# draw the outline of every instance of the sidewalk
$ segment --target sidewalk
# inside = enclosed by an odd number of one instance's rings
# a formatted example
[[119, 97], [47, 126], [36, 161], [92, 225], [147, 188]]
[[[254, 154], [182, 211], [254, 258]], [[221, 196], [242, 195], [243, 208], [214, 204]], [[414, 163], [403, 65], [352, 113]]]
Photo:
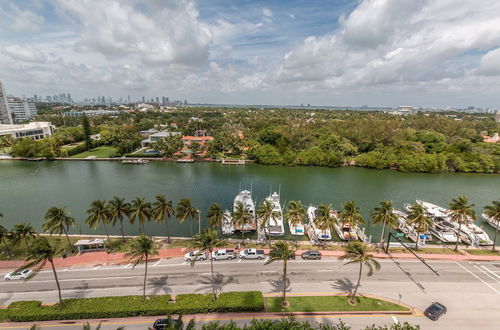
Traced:
[[[62, 258], [56, 258], [54, 261], [56, 267], [68, 267], [79, 266], [83, 267], [128, 264], [129, 262], [124, 253], [88, 252], [79, 255]], [[427, 260], [473, 261], [500, 261], [500, 256], [477, 255], [463, 254], [465, 255], [453, 254], [418, 254], [423, 258]], [[160, 250], [159, 255], [150, 260], [166, 259], [184, 256], [187, 250], [186, 248], [175, 248], [171, 249]], [[416, 259], [416, 257], [409, 253], [391, 253], [389, 254], [373, 252], [372, 254], [377, 258], [384, 259], [392, 258], [399, 259]], [[23, 265], [25, 261], [19, 260], [11, 261], [0, 261], [0, 269], [15, 269]], [[342, 251], [333, 251], [325, 250], [321, 252], [324, 257], [339, 257], [345, 253]], [[297, 250], [297, 256], [299, 256], [306, 250]], [[269, 249], [264, 249], [266, 253], [269, 253]]]

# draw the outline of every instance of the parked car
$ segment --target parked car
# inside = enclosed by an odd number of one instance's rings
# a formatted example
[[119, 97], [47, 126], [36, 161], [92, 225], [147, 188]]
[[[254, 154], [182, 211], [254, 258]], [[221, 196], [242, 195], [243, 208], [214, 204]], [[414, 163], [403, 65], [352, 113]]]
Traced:
[[173, 326], [174, 329], [178, 324], [180, 322], [176, 319], [169, 318], [167, 319], [158, 319], [154, 322], [153, 326], [153, 330], [164, 330], [169, 329], [169, 327]]
[[193, 252], [186, 253], [184, 256], [184, 260], [189, 262], [193, 260], [199, 261], [206, 260], [207, 258], [207, 256], [205, 252], [195, 251], [191, 251]]
[[4, 280], [8, 281], [11, 280], [24, 280], [30, 277], [33, 273], [33, 271], [28, 269], [24, 269], [26, 270], [18, 271], [14, 271], [9, 273], [4, 276]]
[[222, 249], [221, 250], [217, 250], [212, 252], [212, 257], [211, 255], [212, 260], [227, 260], [236, 259], [236, 254], [234, 250]]
[[303, 252], [301, 255], [302, 259], [313, 260], [321, 260], [322, 255], [320, 251], [316, 250], [310, 250]]
[[425, 315], [429, 318], [434, 321], [437, 321], [442, 315], [446, 314], [447, 310], [447, 308], [442, 304], [438, 302], [434, 302], [424, 311], [424, 315]]
[[240, 251], [240, 258], [243, 259], [263, 259], [266, 257], [264, 251], [265, 250], [255, 249], [246, 249], [242, 251]]

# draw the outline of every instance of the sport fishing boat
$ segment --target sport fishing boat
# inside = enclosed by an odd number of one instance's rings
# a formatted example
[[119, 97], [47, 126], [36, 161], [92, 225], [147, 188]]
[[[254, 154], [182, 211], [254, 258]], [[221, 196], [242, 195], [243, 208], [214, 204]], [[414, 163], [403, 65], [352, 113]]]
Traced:
[[267, 235], [274, 236], [281, 236], [285, 234], [284, 227], [283, 219], [283, 215], [278, 193], [274, 192], [274, 193], [265, 199], [270, 202], [273, 206], [273, 213], [277, 213], [277, 217], [270, 216], [266, 222], [264, 230]]
[[255, 204], [252, 199], [251, 192], [247, 190], [243, 190], [235, 197], [233, 205], [233, 211], [237, 210], [236, 209], [236, 205], [241, 202], [251, 215], [252, 221], [241, 226], [235, 223], [233, 224], [234, 230], [245, 232], [254, 231], [257, 227], [255, 215]]
[[346, 221], [341, 221], [338, 217], [337, 213], [335, 211], [335, 217], [337, 218], [338, 222], [339, 223], [334, 224], [334, 227], [337, 234], [341, 240], [348, 241], [356, 240], [359, 238], [357, 233], [359, 230], [358, 226], [352, 226]]
[[314, 219], [318, 216], [317, 211], [317, 207], [313, 206], [309, 206], [307, 210], [307, 214], [309, 222], [315, 233], [316, 237], [320, 240], [330, 240], [332, 239], [331, 235], [331, 231], [330, 228], [321, 229], [316, 226]]
[[303, 223], [299, 221], [298, 223], [294, 225], [289, 221], [288, 223], [291, 234], [295, 236], [301, 236], [305, 235], [305, 228]]

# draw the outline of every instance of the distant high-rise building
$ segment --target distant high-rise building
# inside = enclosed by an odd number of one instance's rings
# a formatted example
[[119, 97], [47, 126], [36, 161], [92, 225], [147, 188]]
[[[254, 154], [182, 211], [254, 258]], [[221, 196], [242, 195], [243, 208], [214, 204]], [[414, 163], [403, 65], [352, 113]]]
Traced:
[[500, 123], [500, 110], [498, 110], [495, 116], [495, 122]]
[[9, 111], [7, 102], [6, 93], [2, 82], [0, 80], [0, 124], [11, 124], [13, 123], [11, 115]]
[[73, 101], [71, 97], [71, 94], [68, 93], [66, 97], [67, 97], [67, 101], [68, 103], [72, 103]]
[[159, 103], [159, 97], [156, 97], [156, 103]]
[[128, 102], [130, 105], [130, 95], [128, 95]]
[[36, 102], [24, 100], [17, 98], [8, 98], [8, 107], [12, 117], [15, 122], [20, 122], [27, 121], [37, 115], [37, 111], [35, 103]]
[[47, 96], [46, 98], [47, 102], [52, 102], [52, 100], [51, 96]]
[[142, 103], [145, 103], [145, 98], [146, 97], [142, 96]]

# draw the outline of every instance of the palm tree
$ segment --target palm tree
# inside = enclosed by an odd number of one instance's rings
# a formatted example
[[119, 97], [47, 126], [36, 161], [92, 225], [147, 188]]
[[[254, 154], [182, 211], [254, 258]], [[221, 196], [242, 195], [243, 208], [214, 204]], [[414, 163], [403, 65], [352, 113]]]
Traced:
[[451, 221], [458, 223], [459, 226], [457, 234], [457, 239], [455, 249], [455, 251], [458, 251], [458, 245], [460, 238], [461, 230], [461, 226], [469, 223], [476, 220], [476, 215], [474, 209], [473, 211], [474, 204], [468, 204], [468, 198], [465, 196], [460, 196], [453, 199], [451, 203], [449, 203], [449, 209], [448, 214]]
[[[194, 219], [199, 213], [197, 209], [192, 206], [190, 199], [184, 198], [182, 199], [181, 199], [177, 205], [176, 212], [176, 216], [179, 221], [179, 223], [183, 223], [189, 218]], [[190, 228], [191, 234], [192, 238], [193, 236], [192, 225], [192, 221], [191, 224]]]
[[353, 241], [355, 242], [349, 242], [345, 249], [345, 254], [339, 257], [339, 259], [348, 261], [346, 264], [350, 264], [359, 263], [360, 267], [359, 270], [359, 274], [357, 284], [354, 292], [353, 292], [351, 301], [353, 304], [357, 304], [355, 298], [360, 284], [362, 273], [363, 265], [366, 265], [369, 269], [368, 276], [372, 276], [375, 270], [380, 270], [380, 264], [374, 259], [373, 255], [367, 253], [366, 248], [366, 244], [361, 242]]
[[104, 228], [108, 241], [110, 240], [109, 235], [107, 228], [107, 224], [110, 222], [110, 211], [107, 205], [107, 202], [100, 200], [95, 200], [90, 204], [90, 208], [87, 211], [88, 216], [86, 222], [92, 229], [96, 229], [102, 224]]
[[334, 225], [338, 223], [337, 218], [333, 215], [332, 204], [319, 204], [317, 211], [317, 216], [313, 220], [314, 224], [322, 231], [323, 235], [328, 228], [332, 233], [334, 229]]
[[[259, 224], [260, 228], [265, 228], [268, 221], [272, 220], [277, 221], [275, 220], [279, 217], [279, 213], [276, 211], [274, 211], [274, 206], [269, 200], [265, 199], [259, 204], [259, 206], [256, 212], [257, 216], [257, 217], [260, 221]], [[271, 237], [269, 234], [269, 239], [271, 239]]]
[[207, 213], [208, 223], [211, 227], [212, 229], [216, 229], [220, 233], [221, 229], [225, 216], [224, 212], [221, 205], [218, 203], [214, 203], [210, 205], [210, 206]]
[[415, 204], [410, 207], [410, 211], [407, 218], [407, 225], [413, 225], [417, 232], [417, 236], [416, 240], [415, 249], [418, 249], [419, 238], [421, 233], [425, 233], [428, 232], [430, 227], [431, 227], [432, 221], [426, 214], [424, 208], [419, 204]]
[[[190, 246], [190, 248], [198, 250], [200, 254], [204, 252], [208, 252], [211, 267], [211, 271], [213, 295], [213, 299], [216, 300], [217, 298], [217, 294], [215, 284], [215, 279], [213, 265], [212, 253], [215, 248], [219, 247], [224, 246], [227, 242], [218, 238], [216, 231], [207, 228], [200, 234], [194, 235], [194, 240]], [[196, 256], [192, 258], [191, 265], [193, 267], [198, 259]]]
[[143, 234], [144, 232], [144, 226], [145, 222], [150, 220], [151, 216], [151, 205], [149, 202], [145, 202], [145, 198], [136, 197], [131, 204], [131, 210], [130, 223], [133, 225], [136, 219], [139, 221], [140, 227], [140, 233]]
[[59, 298], [59, 307], [62, 307], [63, 303], [62, 304], [61, 290], [56, 270], [54, 264], [54, 259], [62, 250], [50, 244], [46, 237], [39, 237], [34, 240], [29, 249], [26, 259], [27, 263], [17, 270], [22, 270], [30, 268], [35, 267], [34, 274], [31, 278], [32, 278], [45, 267], [46, 263], [49, 262], [51, 266], [57, 286]]
[[108, 202], [109, 213], [112, 224], [114, 226], [118, 220], [120, 223], [120, 229], [123, 239], [125, 238], [124, 225], [123, 221], [125, 216], [130, 217], [130, 204], [125, 202], [125, 199], [114, 196], [113, 199]]
[[300, 201], [290, 201], [288, 206], [285, 211], [284, 217], [287, 222], [293, 227], [295, 228], [295, 246], [297, 246], [297, 240], [296, 229], [298, 224], [300, 223], [304, 223], [305, 220], [307, 216], [306, 210], [302, 205]]
[[293, 258], [295, 254], [293, 250], [291, 250], [289, 244], [283, 241], [277, 241], [273, 246], [270, 251], [269, 255], [269, 259], [266, 261], [265, 265], [266, 265], [275, 261], [283, 261], [283, 276], [282, 280], [283, 286], [282, 301], [281, 303], [282, 307], [288, 307], [288, 302], [286, 301], [287, 275], [287, 264], [289, 259]]
[[[340, 217], [343, 222], [346, 222], [353, 228], [357, 227], [356, 226], [365, 224], [365, 221], [360, 212], [360, 208], [356, 206], [355, 201], [351, 201], [344, 203], [342, 211], [340, 215]], [[350, 240], [351, 239], [349, 235], [349, 242]]]
[[147, 268], [149, 256], [154, 255], [158, 255], [158, 249], [154, 241], [151, 237], [141, 235], [136, 238], [132, 240], [129, 252], [126, 253], [126, 257], [128, 257], [133, 264], [133, 269], [138, 264], [144, 260], [145, 264], [145, 269], [143, 287], [143, 298], [146, 299], [146, 294]]
[[25, 222], [22, 223], [14, 225], [13, 229], [11, 232], [12, 241], [16, 244], [22, 240], [24, 240], [25, 246], [27, 251], [29, 249], [28, 244], [28, 240], [31, 238], [35, 238], [36, 236], [36, 232], [33, 226], [32, 225]]
[[387, 225], [392, 228], [396, 228], [398, 224], [398, 219], [397, 215], [393, 211], [393, 206], [391, 201], [379, 201], [380, 206], [375, 207], [371, 215], [371, 220], [372, 224], [378, 224], [382, 223], [383, 224], [380, 242], [382, 245], [384, 241], [385, 226]]
[[59, 235], [65, 234], [68, 244], [69, 250], [72, 250], [73, 248], [69, 239], [68, 232], [70, 228], [75, 225], [75, 218], [71, 217], [69, 212], [66, 206], [61, 206], [59, 207], [53, 207], [49, 208], [45, 215], [44, 219], [45, 221], [42, 226], [42, 230], [51, 234], [51, 235], [55, 233]]
[[235, 205], [234, 211], [231, 213], [233, 224], [234, 224], [239, 226], [242, 236], [242, 244], [244, 241], [244, 233], [243, 229], [244, 225], [245, 225], [252, 222], [252, 216], [248, 208], [244, 205], [242, 201], [238, 201]]
[[153, 218], [155, 222], [159, 223], [164, 221], [166, 225], [167, 241], [169, 243], [171, 242], [169, 229], [168, 226], [168, 221], [175, 213], [172, 205], [172, 201], [167, 201], [165, 195], [160, 194], [154, 197], [156, 201], [153, 204], [152, 212]]
[[496, 247], [497, 233], [499, 229], [500, 223], [500, 201], [492, 201], [492, 205], [488, 205], [484, 207], [485, 211], [484, 212], [485, 215], [493, 221], [496, 222], [496, 227], [495, 231], [494, 240], [492, 251], [496, 251]]
[[1, 225], [0, 226], [0, 244], [3, 243], [5, 244], [6, 250], [8, 253], [9, 247], [7, 243], [7, 242], [10, 237], [10, 233], [9, 232], [6, 228]]

